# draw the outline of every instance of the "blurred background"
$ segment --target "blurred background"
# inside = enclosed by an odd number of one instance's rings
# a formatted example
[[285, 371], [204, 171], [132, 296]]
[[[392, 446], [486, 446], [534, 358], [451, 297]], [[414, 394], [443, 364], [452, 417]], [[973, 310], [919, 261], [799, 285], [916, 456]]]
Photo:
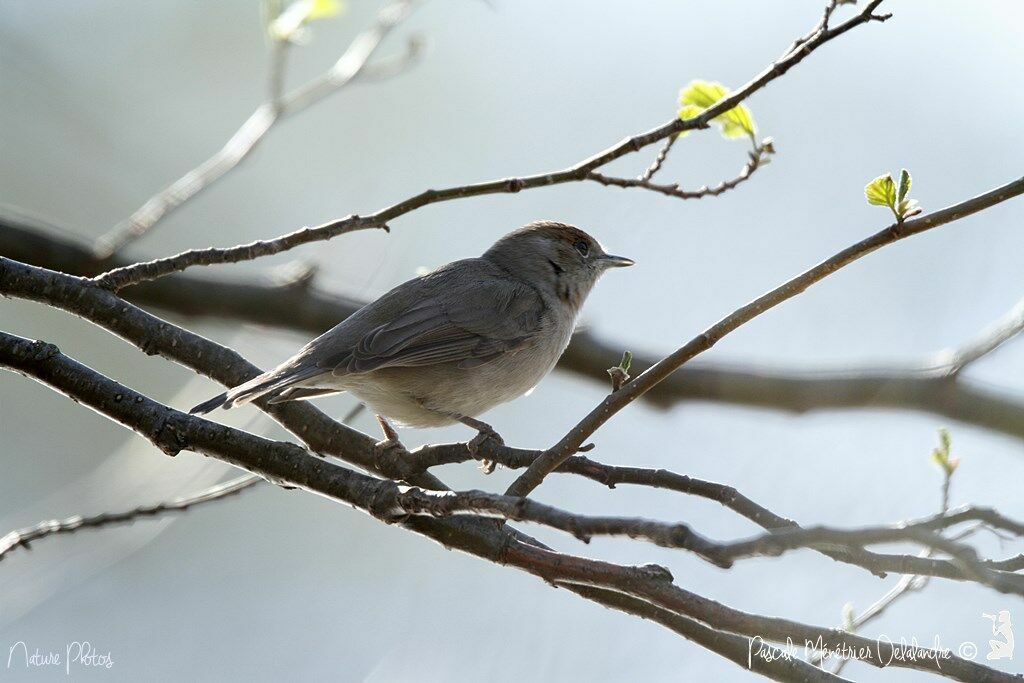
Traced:
[[[483, 563], [319, 498], [266, 486], [180, 516], [44, 540], [0, 563], [0, 654], [19, 640], [47, 652], [84, 639], [113, 656], [114, 668], [72, 671], [82, 680], [308, 680], [375, 681], [750, 680], [755, 676], [658, 626], [598, 607], [524, 574]], [[483, 252], [497, 237], [531, 219], [552, 218], [578, 224], [639, 265], [603, 279], [585, 307], [584, 325], [623, 349], [663, 356], [741, 304], [889, 222], [885, 210], [865, 204], [862, 186], [880, 173], [911, 169], [914, 197], [931, 211], [1020, 177], [1024, 7], [1021, 3], [888, 0], [891, 22], [862, 27], [832, 42], [746, 103], [779, 152], [749, 183], [716, 199], [686, 202], [642, 191], [577, 184], [433, 205], [392, 222], [392, 232], [363, 232], [217, 272], [225, 276], [263, 276], [275, 265], [303, 259], [320, 265], [315, 287], [368, 300], [426, 268]], [[435, 2], [425, 2], [382, 46], [380, 57], [401, 53], [408, 35], [425, 35], [430, 47], [413, 69], [389, 80], [353, 85], [275, 128], [246, 162], [129, 248], [129, 255], [156, 257], [203, 245], [227, 246], [382, 207], [424, 189], [558, 169], [674, 116], [678, 89], [697, 77], [738, 87], [819, 20], [824, 2]], [[221, 146], [265, 96], [269, 57], [257, 1], [0, 2], [0, 202], [53, 222], [78, 239], [92, 241]], [[1020, 518], [1021, 441], [928, 414], [876, 410], [788, 413], [692, 402], [661, 412], [639, 402], [599, 430], [593, 457], [609, 463], [661, 467], [735, 486], [755, 501], [802, 523], [876, 525], [937, 512], [941, 474], [928, 458], [940, 427], [949, 427], [961, 465], [953, 481], [952, 502], [987, 504]], [[972, 337], [1021, 298], [1024, 203], [1017, 200], [871, 255], [727, 337], [706, 359], [812, 369], [909, 362]], [[0, 392], [4, 476], [0, 478], [0, 533], [53, 517], [117, 510], [182, 495], [232, 475], [227, 466], [186, 452], [172, 460], [103, 418], [22, 377], [2, 374]], [[809, 552], [743, 562], [725, 572], [682, 552], [603, 538], [588, 545], [530, 528], [560, 548], [618, 562], [665, 564], [683, 587], [738, 608], [827, 626], [840, 624], [843, 604], [864, 609], [895, 583]], [[87, 323], [36, 304], [4, 299], [0, 311], [4, 331], [57, 343], [65, 353], [163, 402], [184, 409], [219, 390], [209, 380], [138, 350]], [[992, 624], [980, 615], [1006, 609], [1024, 619], [1020, 599], [938, 579], [865, 628], [864, 634], [952, 647], [972, 640], [985, 654]], [[552, 476], [536, 498], [571, 510], [682, 520], [715, 539], [747, 536], [757, 529], [713, 502]], [[551, 445], [604, 395], [607, 379], [554, 373], [530, 395], [487, 416], [511, 446]], [[311, 42], [291, 51], [287, 83], [296, 86], [326, 69], [378, 10], [375, 1], [350, 0], [342, 16], [310, 24]], [[746, 159], [746, 146], [708, 131], [681, 140], [662, 175], [691, 188], [734, 176]], [[310, 336], [249, 326], [177, 320], [267, 368], [290, 354]], [[1015, 396], [1023, 391], [1024, 344], [1012, 344], [969, 369], [968, 380]], [[451, 486], [503, 489], [514, 475], [503, 469], [487, 478], [471, 462], [438, 471]], [[925, 675], [852, 663], [843, 673], [857, 680], [912, 681]], [[215, 416], [259, 433], [284, 436], [251, 408]], [[462, 427], [403, 433], [407, 445], [469, 438]], [[64, 671], [10, 666], [0, 680], [58, 680]], [[633, 176], [650, 163], [656, 148], [617, 162], [610, 170]], [[982, 535], [978, 547], [1001, 558], [1021, 550]], [[317, 403], [340, 418], [353, 402], [340, 396]], [[372, 418], [363, 414], [354, 425], [376, 435]], [[1010, 671], [1022, 670], [1019, 660], [988, 663]]]

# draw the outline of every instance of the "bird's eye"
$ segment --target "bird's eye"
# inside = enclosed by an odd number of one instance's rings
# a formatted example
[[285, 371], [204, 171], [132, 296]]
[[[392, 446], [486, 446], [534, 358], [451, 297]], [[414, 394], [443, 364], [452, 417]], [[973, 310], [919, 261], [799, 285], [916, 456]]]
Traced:
[[589, 245], [585, 241], [581, 240], [574, 243], [574, 248], [579, 252], [581, 256], [586, 257], [589, 252]]

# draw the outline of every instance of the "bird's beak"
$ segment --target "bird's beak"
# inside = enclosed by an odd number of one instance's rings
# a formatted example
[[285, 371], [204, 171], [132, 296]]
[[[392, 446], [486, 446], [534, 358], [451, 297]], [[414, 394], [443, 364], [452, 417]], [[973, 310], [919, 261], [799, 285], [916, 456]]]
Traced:
[[626, 267], [634, 265], [636, 263], [631, 259], [626, 257], [606, 254], [599, 257], [602, 264], [606, 267]]

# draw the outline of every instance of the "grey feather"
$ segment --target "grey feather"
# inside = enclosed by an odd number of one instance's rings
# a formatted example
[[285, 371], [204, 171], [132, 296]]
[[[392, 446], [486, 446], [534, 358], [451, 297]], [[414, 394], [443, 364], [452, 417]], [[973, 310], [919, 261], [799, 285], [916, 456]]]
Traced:
[[[363, 310], [321, 337], [323, 341], [310, 347], [310, 358], [318, 356], [316, 364], [337, 376], [389, 367], [411, 367], [444, 363], [467, 364], [463, 367], [474, 367], [516, 350], [540, 327], [545, 304], [536, 290], [507, 276], [496, 266], [482, 259], [469, 259], [450, 264], [434, 272], [403, 284], [377, 301], [373, 310], [362, 316]], [[375, 325], [382, 318], [387, 321]]]

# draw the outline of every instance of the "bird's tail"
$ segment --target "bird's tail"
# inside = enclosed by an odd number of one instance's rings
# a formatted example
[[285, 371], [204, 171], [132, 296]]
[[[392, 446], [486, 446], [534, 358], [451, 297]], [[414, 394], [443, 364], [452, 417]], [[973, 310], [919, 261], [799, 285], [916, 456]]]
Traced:
[[218, 408], [229, 409], [236, 406], [245, 404], [262, 397], [269, 396], [271, 401], [297, 383], [317, 374], [321, 374], [324, 370], [315, 368], [309, 368], [297, 370], [293, 367], [284, 367], [269, 371], [193, 407], [189, 412], [193, 414], [206, 414]]

